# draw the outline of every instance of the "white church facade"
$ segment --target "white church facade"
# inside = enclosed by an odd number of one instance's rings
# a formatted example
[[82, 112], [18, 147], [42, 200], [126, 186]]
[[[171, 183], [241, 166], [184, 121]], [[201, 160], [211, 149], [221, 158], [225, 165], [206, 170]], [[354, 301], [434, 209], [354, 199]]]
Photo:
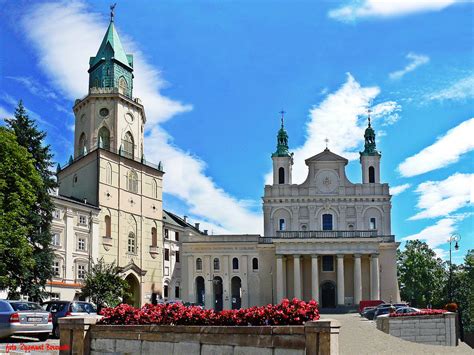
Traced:
[[349, 161], [327, 149], [307, 159], [308, 173], [306, 181], [301, 184], [292, 184], [293, 155], [288, 150], [288, 136], [282, 122], [277, 139], [277, 149], [273, 155], [273, 183], [264, 187], [263, 204], [264, 235], [211, 235], [170, 212], [163, 211], [162, 195], [163, 167], [146, 161], [144, 154], [144, 129], [146, 118], [144, 106], [139, 99], [133, 97], [133, 56], [123, 50], [112, 18], [97, 55], [89, 60], [89, 93], [74, 104], [75, 124], [74, 155], [67, 164], [58, 169], [59, 194], [55, 198], [58, 213], [53, 222], [53, 243], [56, 251], [55, 274], [48, 287], [52, 297], [66, 299], [78, 298], [84, 273], [101, 257], [107, 262], [115, 262], [130, 285], [131, 297], [123, 301], [138, 306], [159, 299], [177, 299], [203, 305], [207, 308], [228, 309], [275, 303], [284, 298], [316, 299], [324, 307], [330, 308], [356, 305], [360, 300], [373, 299], [400, 301], [396, 269], [396, 251], [399, 244], [391, 233], [391, 198], [388, 185], [380, 180], [380, 154], [375, 147], [375, 133], [370, 124], [365, 133], [365, 146], [360, 155], [362, 183], [351, 183], [346, 176], [345, 168]]

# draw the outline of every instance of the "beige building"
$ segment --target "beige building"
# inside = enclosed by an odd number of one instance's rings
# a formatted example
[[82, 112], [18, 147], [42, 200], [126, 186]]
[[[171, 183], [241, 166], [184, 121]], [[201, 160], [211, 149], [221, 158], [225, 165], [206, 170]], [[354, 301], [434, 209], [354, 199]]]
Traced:
[[306, 160], [308, 171], [307, 179], [301, 184], [292, 184], [292, 172], [293, 156], [288, 150], [288, 136], [283, 126], [278, 133], [277, 151], [273, 155], [273, 184], [265, 186], [263, 201], [264, 223], [264, 237], [247, 235], [223, 236], [196, 236], [183, 238], [183, 283], [187, 301], [204, 304], [207, 308], [228, 309], [277, 302], [286, 297], [317, 300], [323, 308], [352, 307], [364, 300], [400, 301], [396, 269], [396, 251], [399, 245], [391, 233], [391, 198], [388, 184], [380, 182], [380, 155], [375, 146], [375, 133], [371, 126], [369, 117], [369, 125], [365, 133], [365, 148], [360, 154], [362, 173], [362, 183], [352, 183], [346, 178], [345, 170], [348, 160], [332, 152], [328, 149]]
[[146, 161], [143, 153], [144, 127], [146, 120], [144, 108], [139, 99], [132, 97], [133, 79], [133, 55], [125, 54], [112, 19], [96, 56], [90, 59], [90, 69], [89, 92], [84, 98], [76, 100], [74, 107], [75, 127], [74, 158], [58, 171], [59, 195], [71, 199], [82, 201], [86, 204], [95, 206], [101, 210], [97, 216], [98, 234], [96, 243], [92, 247], [92, 260], [102, 256], [107, 263], [114, 262], [121, 270], [131, 289], [131, 299], [124, 300], [137, 306], [151, 300], [153, 293], [162, 293], [163, 269], [161, 251], [163, 245], [162, 234], [162, 182], [163, 172], [161, 164], [155, 165]]

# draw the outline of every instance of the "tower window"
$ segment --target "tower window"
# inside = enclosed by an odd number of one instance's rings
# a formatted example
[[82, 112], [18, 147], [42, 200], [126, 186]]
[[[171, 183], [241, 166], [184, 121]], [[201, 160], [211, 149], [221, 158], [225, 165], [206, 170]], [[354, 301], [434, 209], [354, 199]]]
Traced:
[[138, 175], [135, 171], [131, 170], [130, 170], [127, 176], [128, 178], [128, 185], [127, 187], [129, 191], [134, 193], [138, 193]]
[[259, 269], [258, 260], [257, 258], [253, 258], [252, 263], [252, 268], [253, 270], [257, 270]]
[[133, 159], [134, 157], [134, 140], [132, 135], [130, 132], [126, 132], [122, 141], [122, 154], [126, 157]]
[[219, 270], [220, 268], [220, 262], [218, 258], [215, 258], [213, 262], [214, 270]]
[[104, 126], [100, 128], [98, 133], [99, 139], [99, 148], [106, 149], [108, 150], [110, 147], [110, 133], [108, 129]]
[[135, 234], [132, 232], [130, 232], [128, 236], [128, 253], [136, 254], [136, 241]]
[[237, 258], [233, 258], [232, 262], [232, 266], [233, 270], [238, 270], [239, 268], [239, 259]]
[[284, 219], [280, 219], [279, 222], [279, 229], [280, 231], [284, 231], [286, 228], [286, 224]]
[[333, 230], [333, 218], [332, 214], [323, 214], [322, 217], [322, 229], [325, 231]]
[[122, 76], [119, 80], [119, 93], [125, 95], [129, 94], [128, 93], [128, 84], [126, 79]]
[[202, 270], [202, 260], [201, 258], [197, 258], [196, 261], [196, 270]]
[[368, 170], [369, 176], [369, 183], [375, 183], [375, 170], [373, 166], [370, 166]]
[[282, 167], [280, 167], [278, 171], [279, 180], [278, 178], [279, 184], [285, 184], [285, 169]]

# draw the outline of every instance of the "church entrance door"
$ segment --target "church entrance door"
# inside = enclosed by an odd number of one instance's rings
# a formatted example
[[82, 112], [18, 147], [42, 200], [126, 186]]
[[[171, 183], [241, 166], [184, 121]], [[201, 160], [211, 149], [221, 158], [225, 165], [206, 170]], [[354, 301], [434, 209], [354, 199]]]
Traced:
[[223, 308], [223, 285], [222, 278], [218, 276], [217, 276], [213, 278], [214, 296], [214, 300], [215, 302], [214, 307], [215, 311], [221, 311]]
[[321, 307], [324, 308], [335, 308], [336, 306], [336, 298], [335, 285], [332, 281], [326, 281], [321, 284]]
[[125, 279], [125, 280], [128, 284], [128, 294], [123, 300], [124, 303], [131, 305], [135, 307], [140, 307], [140, 285], [138, 280], [135, 275], [131, 274], [129, 274]]

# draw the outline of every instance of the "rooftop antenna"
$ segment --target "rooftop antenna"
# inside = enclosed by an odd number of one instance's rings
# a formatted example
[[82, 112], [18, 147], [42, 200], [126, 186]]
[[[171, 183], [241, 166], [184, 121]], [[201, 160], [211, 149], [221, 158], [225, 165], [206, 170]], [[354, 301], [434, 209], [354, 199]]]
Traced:
[[370, 116], [372, 112], [372, 111], [369, 106], [368, 111], [368, 126], [371, 127], [371, 116]]
[[112, 4], [114, 5], [110, 5], [110, 21], [113, 22], [114, 22], [114, 10], [117, 4], [117, 3]]

